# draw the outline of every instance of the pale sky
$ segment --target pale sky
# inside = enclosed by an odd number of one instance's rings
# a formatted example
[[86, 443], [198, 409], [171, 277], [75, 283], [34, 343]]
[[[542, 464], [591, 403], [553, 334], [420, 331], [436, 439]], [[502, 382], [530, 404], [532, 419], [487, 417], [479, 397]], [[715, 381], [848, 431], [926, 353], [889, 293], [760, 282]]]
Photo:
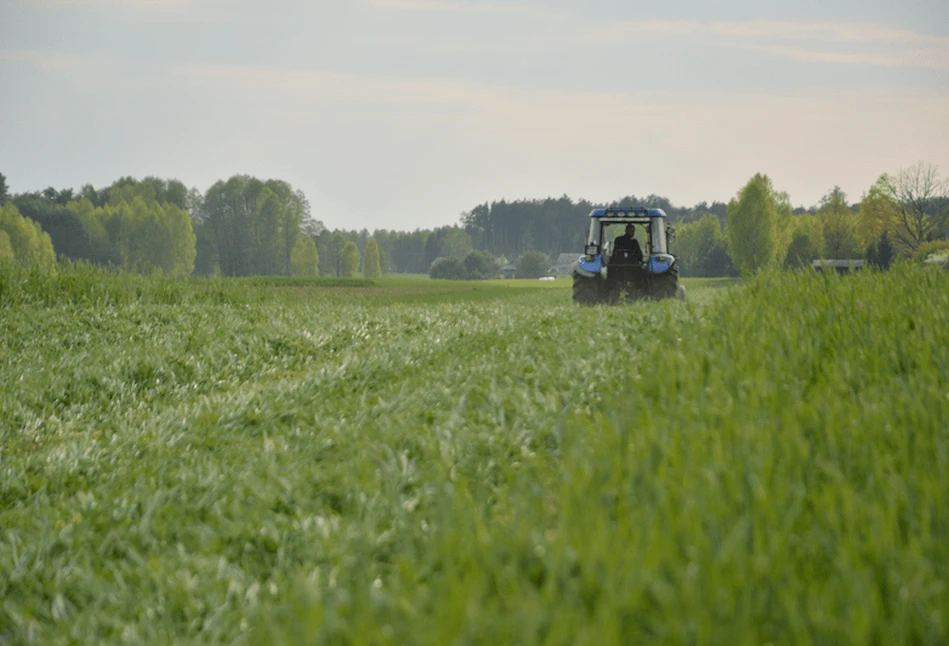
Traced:
[[730, 0], [718, 3], [701, 0], [514, 0], [313, 0], [0, 0], [0, 168], [13, 192], [109, 184], [122, 175], [172, 177], [201, 190], [236, 173], [283, 179], [307, 193], [314, 216], [330, 227], [411, 230], [457, 223], [460, 213], [486, 201], [568, 195], [604, 204], [628, 195], [664, 194], [677, 206], [730, 199], [755, 172], [766, 172], [796, 207], [813, 205], [836, 184], [855, 202], [880, 175], [926, 160], [949, 177], [949, 3], [945, 0]]

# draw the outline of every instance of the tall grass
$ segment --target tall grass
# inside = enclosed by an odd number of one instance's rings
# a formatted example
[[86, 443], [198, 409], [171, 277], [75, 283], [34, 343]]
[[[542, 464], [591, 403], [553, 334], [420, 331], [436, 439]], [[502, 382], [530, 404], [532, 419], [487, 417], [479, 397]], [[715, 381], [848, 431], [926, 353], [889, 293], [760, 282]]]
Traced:
[[[43, 307], [67, 304], [100, 307], [144, 302], [171, 305], [208, 299], [217, 302], [246, 300], [248, 293], [247, 285], [232, 280], [216, 279], [183, 279], [166, 277], [159, 273], [148, 275], [127, 272], [83, 262], [64, 262], [54, 271], [39, 267], [26, 268], [0, 259], [0, 307], [38, 306]], [[260, 298], [259, 290], [250, 290], [256, 298]], [[264, 283], [250, 283], [254, 288]]]
[[907, 266], [888, 273], [838, 277], [803, 273], [762, 276], [717, 298], [696, 286], [691, 303], [663, 302], [616, 308], [573, 308], [567, 290], [529, 291], [489, 287], [477, 301], [447, 293], [428, 303], [411, 294], [345, 299], [314, 294], [220, 302], [187, 282], [175, 307], [160, 299], [24, 301], [0, 309], [0, 640], [12, 643], [471, 643], [574, 644], [947, 643], [949, 563], [949, 275]]

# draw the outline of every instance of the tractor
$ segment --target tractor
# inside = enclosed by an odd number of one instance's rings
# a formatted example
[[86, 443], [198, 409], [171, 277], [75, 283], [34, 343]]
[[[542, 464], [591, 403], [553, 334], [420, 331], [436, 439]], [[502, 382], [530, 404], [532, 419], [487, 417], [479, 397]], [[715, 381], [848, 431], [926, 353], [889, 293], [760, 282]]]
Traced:
[[[668, 245], [676, 239], [674, 229], [666, 226], [666, 213], [661, 209], [650, 209], [639, 207], [616, 207], [591, 210], [589, 231], [583, 255], [573, 265], [573, 301], [578, 304], [619, 303], [644, 299], [685, 298], [685, 288], [679, 285], [676, 258], [668, 252]], [[629, 238], [631, 233], [635, 235], [636, 240], [631, 249]], [[616, 234], [626, 231], [625, 241]]]

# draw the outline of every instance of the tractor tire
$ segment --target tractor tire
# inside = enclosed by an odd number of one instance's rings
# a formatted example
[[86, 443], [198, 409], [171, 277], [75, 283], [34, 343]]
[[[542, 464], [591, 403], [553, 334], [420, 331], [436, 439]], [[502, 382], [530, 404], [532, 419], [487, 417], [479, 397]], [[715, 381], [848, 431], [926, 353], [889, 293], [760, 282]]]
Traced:
[[667, 272], [653, 277], [652, 286], [652, 297], [656, 299], [673, 298], [677, 296], [679, 286], [678, 277], [678, 267], [674, 264]]
[[601, 302], [601, 289], [600, 280], [595, 277], [585, 277], [575, 273], [573, 275], [573, 302], [580, 305], [593, 305]]

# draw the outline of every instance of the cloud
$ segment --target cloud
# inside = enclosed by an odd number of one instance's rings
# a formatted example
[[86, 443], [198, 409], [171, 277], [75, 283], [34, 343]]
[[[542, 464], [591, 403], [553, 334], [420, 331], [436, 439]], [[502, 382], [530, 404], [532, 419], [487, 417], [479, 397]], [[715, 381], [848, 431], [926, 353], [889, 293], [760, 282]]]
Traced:
[[192, 0], [34, 0], [30, 5], [54, 9], [70, 7], [89, 8], [122, 8], [145, 9], [178, 9], [192, 3]]
[[105, 15], [135, 22], [140, 20], [197, 23], [210, 25], [231, 24], [242, 21], [237, 11], [222, 11], [205, 0], [12, 0], [30, 10], [37, 10], [48, 13], [59, 12], [70, 12], [74, 14], [94, 14]]
[[479, 4], [437, 0], [368, 0], [375, 7], [406, 12], [427, 12], [530, 15], [530, 29], [505, 36], [497, 34], [454, 37], [452, 33], [442, 33], [430, 38], [390, 42], [398, 46], [429, 51], [548, 51], [587, 47], [593, 44], [600, 48], [625, 45], [632, 39], [655, 38], [685, 38], [708, 47], [748, 49], [791, 60], [848, 65], [949, 69], [949, 37], [926, 35], [913, 30], [872, 23], [741, 21], [721, 21], [655, 20], [606, 22], [518, 5]]
[[25, 50], [0, 51], [0, 61], [30, 65], [49, 73], [70, 73], [88, 64], [90, 57], [60, 52]]
[[507, 5], [486, 3], [467, 3], [439, 0], [369, 0], [370, 5], [384, 9], [407, 12], [429, 12], [485, 14], [522, 14], [535, 13], [533, 8], [522, 5], [511, 4]]
[[586, 40], [607, 43], [612, 39], [619, 41], [634, 36], [685, 36], [702, 39], [708, 45], [750, 49], [793, 60], [828, 63], [869, 65], [895, 67], [900, 66], [936, 69], [949, 69], [949, 37], [924, 35], [908, 29], [898, 29], [876, 24], [854, 23], [811, 23], [755, 21], [713, 22], [706, 23], [694, 21], [625, 21], [605, 28], [609, 36], [605, 38], [602, 30], [587, 33]]
[[[515, 198], [549, 192], [610, 198], [628, 192], [654, 192], [685, 200], [728, 199], [744, 179], [759, 171], [771, 173], [780, 189], [790, 191], [796, 203], [811, 204], [835, 182], [856, 197], [881, 173], [919, 159], [945, 160], [942, 143], [949, 137], [949, 123], [939, 117], [949, 113], [949, 93], [931, 96], [887, 91], [841, 92], [830, 89], [801, 101], [751, 92], [708, 94], [698, 103], [688, 93], [588, 92], [508, 86], [440, 78], [406, 78], [258, 67], [204, 66], [177, 69], [175, 78], [188, 82], [186, 92], [266, 97], [267, 115], [255, 112], [256, 122], [267, 124], [269, 138], [307, 138], [306, 149], [323, 147], [346, 152], [358, 138], [374, 141], [373, 160], [353, 159], [339, 163], [353, 172], [376, 164], [385, 178], [394, 173], [410, 142], [413, 162], [404, 172], [418, 172], [419, 164], [449, 185], [492, 186], [493, 197]], [[434, 159], [452, 171], [425, 166]]]
[[[782, 106], [781, 114], [788, 117], [803, 110], [801, 103], [781, 96], [750, 93], [738, 98], [733, 92], [705, 93], [701, 105], [696, 105], [691, 95], [683, 92], [651, 93], [648, 101], [635, 89], [624, 91], [583, 91], [536, 88], [432, 77], [407, 77], [345, 73], [291, 68], [235, 65], [187, 65], [172, 68], [172, 78], [192, 88], [231, 89], [242, 92], [275, 93], [281, 102], [290, 98], [324, 104], [345, 103], [361, 103], [383, 106], [389, 104], [413, 104], [425, 106], [464, 108], [460, 112], [471, 114], [480, 113], [512, 114], [511, 110], [523, 110], [523, 122], [518, 127], [528, 126], [532, 120], [543, 122], [546, 115], [557, 113], [558, 120], [570, 113], [571, 118], [563, 123], [595, 123], [594, 113], [609, 114], [611, 120], [620, 120], [630, 114], [648, 115], [653, 119], [678, 121], [685, 111], [702, 110], [710, 103], [744, 114], [774, 114], [776, 106]], [[844, 93], [829, 89], [822, 94], [808, 93], [808, 105], [817, 106], [815, 114], [843, 98], [848, 103], [879, 103], [887, 93], [879, 89], [873, 91]], [[932, 95], [940, 106], [949, 106], [949, 93]]]

